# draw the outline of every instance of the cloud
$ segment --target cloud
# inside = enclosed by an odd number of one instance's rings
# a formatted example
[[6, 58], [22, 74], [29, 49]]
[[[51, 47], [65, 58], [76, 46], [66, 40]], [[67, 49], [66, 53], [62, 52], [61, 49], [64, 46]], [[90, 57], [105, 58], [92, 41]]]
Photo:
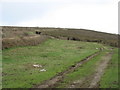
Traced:
[[65, 3], [61, 5], [60, 6], [60, 7], [51, 11], [48, 10], [44, 15], [45, 16], [35, 17], [33, 19], [27, 20], [23, 19], [25, 20], [18, 21], [20, 22], [13, 25], [22, 26], [32, 26], [49, 27], [59, 27], [76, 28], [82, 28], [91, 29], [99, 31], [107, 32], [112, 33], [118, 33], [117, 26], [118, 21], [117, 16], [118, 15], [117, 4], [118, 1], [116, 0], [24, 0], [3, 0], [1, 1], [8, 2], [29, 2], [27, 3], [34, 2], [39, 2], [41, 6], [41, 2], [49, 3], [53, 5], [55, 5], [57, 3]]
[[1, 0], [1, 2], [45, 2], [50, 3], [51, 2], [58, 3], [62, 3], [60, 2], [65, 3], [74, 3], [75, 2], [84, 4], [82, 3], [90, 3], [88, 4], [93, 3], [107, 3], [116, 2], [117, 1], [118, 2], [120, 0]]
[[94, 5], [95, 6], [91, 5], [88, 6], [76, 4], [70, 4], [72, 5], [64, 6], [60, 8], [55, 11], [51, 12], [49, 12], [43, 17], [32, 19], [34, 20], [23, 21], [17, 24], [17, 25], [22, 26], [33, 26], [50, 27], [60, 27], [77, 28], [83, 28], [96, 30], [105, 32], [116, 33], [118, 32], [117, 27], [117, 10], [113, 4], [113, 6], [109, 5], [98, 6]]

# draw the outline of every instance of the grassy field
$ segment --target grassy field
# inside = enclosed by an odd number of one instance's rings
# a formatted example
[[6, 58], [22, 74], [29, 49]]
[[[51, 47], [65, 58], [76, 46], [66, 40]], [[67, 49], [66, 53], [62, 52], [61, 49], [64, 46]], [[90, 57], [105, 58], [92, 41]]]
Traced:
[[[107, 47], [100, 44], [88, 42], [74, 41], [60, 40], [54, 39], [50, 39], [45, 42], [37, 46], [33, 46], [19, 47], [12, 48], [3, 50], [3, 60], [2, 58], [3, 66], [3, 88], [28, 88], [32, 87], [37, 84], [39, 84], [45, 80], [49, 79], [54, 76], [58, 73], [63, 71], [67, 69], [69, 66], [73, 65], [79, 61], [90, 55], [94, 54], [96, 52], [100, 50], [95, 48], [100, 48], [102, 47], [107, 48]], [[43, 66], [42, 68], [34, 68], [33, 65], [35, 64], [39, 64]], [[44, 69], [46, 70], [45, 72], [41, 72], [40, 69]], [[81, 71], [85, 73], [83, 73], [83, 77], [86, 74], [84, 70]], [[85, 68], [89, 68], [90, 67], [89, 63], [88, 66]], [[74, 79], [76, 74], [72, 76]], [[92, 61], [95, 63], [96, 61], [97, 60]], [[100, 57], [99, 56], [95, 58], [95, 59]], [[92, 62], [91, 63], [92, 65]]]
[[118, 49], [115, 49], [114, 52], [113, 56], [110, 62], [109, 61], [109, 65], [104, 74], [102, 78], [101, 77], [100, 86], [102, 88], [118, 88]]
[[[103, 55], [104, 57], [106, 53], [110, 51], [110, 49], [107, 49], [103, 51], [98, 55], [86, 63], [81, 66], [81, 67], [77, 69], [73, 72], [66, 75], [64, 79], [59, 83], [58, 83], [56, 87], [58, 88], [62, 88], [69, 87], [73, 82], [76, 83], [81, 81], [79, 80], [87, 81], [83, 79], [87, 78], [88, 79], [88, 84], [92, 74], [95, 73], [95, 69], [96, 69], [99, 64], [100, 66], [100, 60], [101, 62]], [[114, 54], [112, 55], [112, 59], [110, 61], [106, 70], [105, 71], [105, 72], [101, 78], [99, 84], [99, 88], [119, 88], [118, 79], [118, 49], [116, 49], [118, 48], [114, 49]], [[87, 82], [85, 82], [86, 83], [87, 85]], [[78, 87], [80, 87], [79, 85]]]
[[[16, 27], [2, 26], [2, 33], [0, 33], [0, 37], [1, 35], [3, 37], [2, 42], [3, 47], [2, 48], [2, 56], [0, 56], [2, 61], [2, 65], [0, 64], [0, 70], [2, 66], [2, 69], [3, 69], [2, 74], [2, 87], [5, 88], [31, 88], [35, 86], [40, 84], [46, 80], [48, 80], [53, 77], [57, 75], [61, 72], [66, 71], [71, 66], [75, 67], [75, 64], [91, 55], [96, 54], [94, 53], [99, 52], [99, 54], [85, 63], [81, 66], [74, 70], [73, 72], [65, 74], [65, 75], [61, 82], [57, 83], [55, 87], [69, 87], [74, 82], [76, 82], [80, 80], [84, 80], [83, 84], [84, 83], [91, 81], [96, 76], [94, 76], [98, 67], [101, 65], [103, 65], [104, 61], [110, 60], [110, 61], [106, 66], [105, 72], [98, 83], [100, 88], [118, 88], [118, 49], [114, 47], [119, 47], [118, 44], [118, 36], [120, 36], [120, 35], [101, 32], [94, 31], [90, 30], [82, 29], [59, 28], [53, 28], [25, 27]], [[104, 58], [108, 56], [107, 53], [112, 51], [111, 48], [115, 48], [113, 54], [109, 54], [108, 57], [110, 58], [106, 59]], [[36, 64], [38, 64], [42, 66], [43, 67], [36, 68], [32, 66]], [[37, 34], [36, 31], [40, 32], [42, 34]], [[43, 69], [47, 71], [39, 71]], [[98, 69], [98, 73], [102, 71]], [[110, 46], [105, 46], [108, 45]], [[112, 60], [111, 58], [112, 55]]]
[[[91, 80], [91, 77], [90, 76], [94, 73], [96, 69], [99, 64], [102, 57], [103, 56], [108, 52], [107, 48], [106, 50], [103, 51], [99, 53], [101, 54], [99, 54], [86, 63], [84, 64], [73, 72], [66, 75], [66, 76], [62, 82], [57, 85], [57, 88], [63, 88], [67, 87], [65, 88], [70, 87], [68, 86], [74, 82], [77, 82], [81, 80], [84, 80], [86, 77]], [[85, 83], [87, 84], [86, 81]]]

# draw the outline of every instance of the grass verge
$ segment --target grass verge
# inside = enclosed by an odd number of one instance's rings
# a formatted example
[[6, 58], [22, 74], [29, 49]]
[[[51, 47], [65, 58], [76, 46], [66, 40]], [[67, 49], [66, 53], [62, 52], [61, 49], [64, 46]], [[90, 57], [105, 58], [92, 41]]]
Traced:
[[105, 72], [102, 78], [101, 79], [100, 84], [100, 88], [119, 88], [118, 81], [118, 49], [116, 49], [115, 48], [114, 53], [110, 62], [109, 63], [108, 67]]

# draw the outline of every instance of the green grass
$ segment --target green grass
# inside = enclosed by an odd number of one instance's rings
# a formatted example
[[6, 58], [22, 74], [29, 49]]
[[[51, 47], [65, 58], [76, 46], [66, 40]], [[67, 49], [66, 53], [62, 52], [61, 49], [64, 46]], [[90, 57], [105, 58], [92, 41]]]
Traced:
[[115, 48], [114, 53], [108, 67], [105, 72], [102, 78], [101, 79], [100, 84], [100, 88], [118, 88], [119, 87], [118, 84], [118, 49], [116, 49]]
[[[3, 64], [3, 88], [30, 88], [37, 84], [39, 84], [45, 80], [49, 79], [54, 76], [58, 73], [63, 71], [67, 69], [70, 66], [81, 60], [86, 57], [98, 51], [96, 48], [104, 47], [106, 47], [101, 44], [86, 42], [69, 41], [63, 40], [50, 39], [45, 42], [37, 46], [33, 46], [19, 47], [12, 48], [3, 50], [3, 56], [2, 60]], [[34, 64], [40, 64], [48, 71], [44, 72], [40, 72], [38, 68], [34, 68], [32, 65]]]
[[81, 80], [86, 77], [88, 77], [95, 72], [96, 68], [99, 64], [99, 63], [101, 60], [102, 56], [104, 56], [108, 50], [104, 50], [106, 51], [99, 52], [101, 53], [99, 54], [93, 58], [89, 61], [84, 64], [79, 68], [74, 71], [74, 72], [67, 74], [63, 81], [62, 82], [58, 84], [57, 88], [63, 88], [68, 86], [75, 81], [80, 80]]
[[60, 30], [51, 30], [53, 31], [49, 30], [46, 30], [42, 31], [42, 30], [40, 31], [47, 35], [50, 35], [56, 37], [67, 37], [76, 39], [82, 41], [80, 40], [84, 41], [97, 42], [104, 44], [106, 44], [112, 46], [118, 47], [118, 35], [108, 33], [98, 32], [90, 30], [80, 29], [65, 29], [67, 30], [62, 29]]

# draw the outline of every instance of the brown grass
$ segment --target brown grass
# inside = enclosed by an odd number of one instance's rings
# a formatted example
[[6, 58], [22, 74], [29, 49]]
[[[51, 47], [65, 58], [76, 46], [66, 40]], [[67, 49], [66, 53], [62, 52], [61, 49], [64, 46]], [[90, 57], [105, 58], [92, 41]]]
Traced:
[[41, 35], [37, 36], [28, 37], [14, 38], [4, 38], [2, 41], [2, 49], [5, 49], [13, 47], [22, 46], [32, 46], [37, 45], [43, 42], [47, 39], [48, 39], [48, 37], [43, 35], [39, 36]]
[[[120, 47], [119, 43], [120, 42], [119, 38], [118, 40], [118, 35], [120, 38], [120, 35], [107, 33], [94, 31], [92, 30], [81, 29], [77, 29], [61, 28], [49, 28], [45, 27], [47, 28], [31, 27], [22, 27], [6, 26], [2, 26], [2, 34], [3, 38], [17, 38], [15, 39], [9, 39], [3, 40], [3, 48], [7, 48], [15, 46], [22, 46], [23, 43], [23, 46], [28, 45], [38, 45], [36, 44], [42, 41], [43, 41], [42, 36], [41, 37], [41, 41], [38, 37], [26, 39], [22, 38], [25, 37], [29, 37], [34, 36], [36, 35], [36, 31], [40, 31], [41, 33], [41, 35], [45, 35], [50, 36], [61, 39], [66, 40], [70, 40], [83, 41], [92, 42], [96, 42], [109, 45], [115, 47]], [[118, 41], [119, 40], [119, 42]]]

